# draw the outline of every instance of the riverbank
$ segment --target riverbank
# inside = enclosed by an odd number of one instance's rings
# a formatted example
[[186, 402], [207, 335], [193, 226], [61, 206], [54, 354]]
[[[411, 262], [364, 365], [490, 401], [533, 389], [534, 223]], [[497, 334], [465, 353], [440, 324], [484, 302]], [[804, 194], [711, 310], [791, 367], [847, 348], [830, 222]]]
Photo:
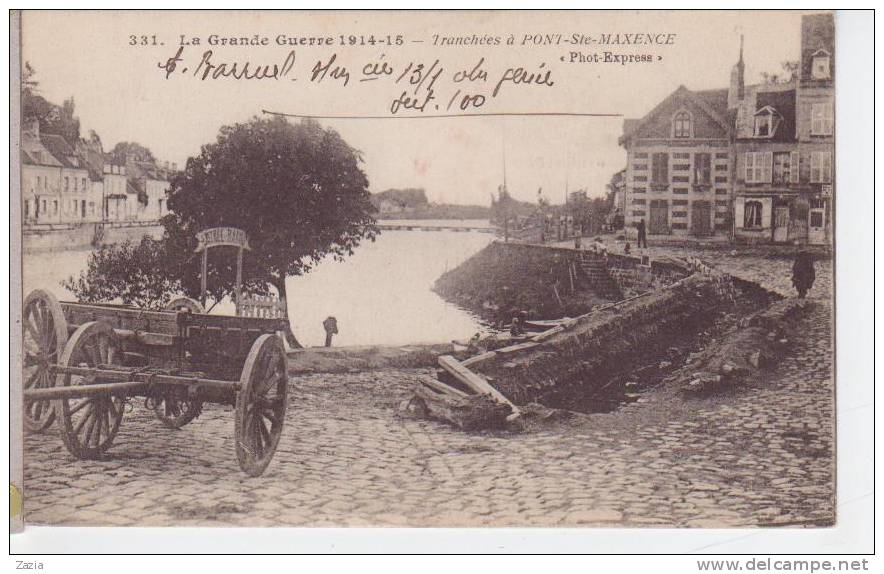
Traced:
[[141, 222], [131, 221], [111, 221], [107, 222], [92, 222], [61, 224], [45, 224], [22, 226], [22, 249], [24, 253], [41, 253], [72, 250], [89, 250], [95, 246], [119, 243], [129, 240], [136, 242], [146, 235], [156, 238], [162, 237], [163, 229], [158, 221]]
[[457, 267], [441, 275], [434, 284], [433, 290], [448, 301], [468, 310], [495, 324], [508, 322], [516, 311], [525, 311], [530, 319], [552, 319], [567, 316], [575, 316], [588, 312], [594, 306], [611, 302], [620, 296], [599, 289], [589, 281], [574, 252], [552, 248], [536, 248], [532, 246], [494, 241]]

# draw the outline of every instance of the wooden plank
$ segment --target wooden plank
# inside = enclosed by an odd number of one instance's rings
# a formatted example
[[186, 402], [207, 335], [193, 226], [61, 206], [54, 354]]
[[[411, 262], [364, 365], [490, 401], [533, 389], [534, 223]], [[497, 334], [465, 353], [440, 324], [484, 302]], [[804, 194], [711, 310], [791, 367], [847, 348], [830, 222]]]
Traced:
[[438, 361], [440, 366], [460, 381], [475, 391], [480, 394], [489, 394], [496, 400], [511, 407], [514, 415], [518, 415], [520, 412], [518, 408], [496, 389], [492, 386], [483, 378], [465, 367], [453, 357], [449, 355], [444, 355], [439, 357]]
[[565, 330], [565, 328], [561, 325], [560, 325], [553, 328], [538, 334], [531, 338], [533, 342], [538, 343], [547, 339]]
[[[505, 428], [507, 419], [512, 417], [508, 406], [498, 402], [487, 395], [468, 395], [464, 397], [456, 397], [449, 395], [436, 393], [421, 385], [415, 385], [414, 392], [414, 397], [421, 400], [422, 406], [411, 411], [412, 416], [425, 417], [450, 423], [463, 430], [474, 430], [497, 429]], [[406, 412], [410, 410], [408, 405], [414, 401], [406, 401], [401, 408]]]
[[418, 379], [422, 384], [434, 390], [444, 394], [448, 394], [452, 396], [461, 397], [466, 397], [470, 395], [458, 389], [454, 388], [428, 376], [423, 376]]
[[503, 354], [507, 354], [520, 351], [529, 349], [537, 346], [539, 344], [536, 342], [527, 342], [502, 348], [497, 350], [497, 353]]
[[174, 335], [141, 331], [136, 331], [124, 329], [113, 329], [116, 335], [124, 339], [131, 339], [141, 344], [152, 346], [172, 346], [179, 342], [180, 338]]
[[90, 321], [105, 320], [116, 329], [147, 331], [172, 335], [177, 334], [179, 329], [176, 311], [167, 311], [147, 310], [119, 305], [97, 304], [85, 304], [65, 302], [61, 304], [66, 318], [70, 324], [79, 325]]
[[560, 319], [544, 320], [529, 320], [525, 321], [525, 325], [527, 326], [546, 329], [546, 328], [550, 328], [567, 323], [575, 320], [569, 317], [564, 317]]
[[488, 352], [470, 357], [461, 362], [462, 366], [468, 367], [475, 364], [489, 360], [495, 357], [497, 353], [494, 351], [490, 351]]

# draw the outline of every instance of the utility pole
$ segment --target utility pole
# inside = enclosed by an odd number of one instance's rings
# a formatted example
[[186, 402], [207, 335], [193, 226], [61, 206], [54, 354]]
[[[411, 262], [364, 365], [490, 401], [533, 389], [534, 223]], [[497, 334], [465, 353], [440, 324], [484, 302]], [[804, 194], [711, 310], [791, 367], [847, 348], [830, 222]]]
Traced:
[[499, 199], [503, 210], [504, 222], [504, 235], [505, 243], [508, 243], [508, 226], [511, 208], [507, 185], [506, 162], [506, 150], [505, 129], [504, 131], [502, 145], [502, 156], [503, 178], [503, 193]]

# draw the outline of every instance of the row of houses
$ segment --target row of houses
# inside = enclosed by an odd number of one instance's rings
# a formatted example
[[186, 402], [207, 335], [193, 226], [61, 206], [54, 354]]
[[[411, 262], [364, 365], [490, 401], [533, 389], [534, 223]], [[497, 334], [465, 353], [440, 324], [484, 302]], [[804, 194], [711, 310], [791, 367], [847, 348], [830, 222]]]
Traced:
[[160, 166], [152, 162], [139, 161], [130, 155], [125, 161], [117, 161], [103, 149], [98, 137], [71, 142], [56, 134], [40, 133], [39, 121], [28, 121], [22, 132], [22, 188], [24, 221], [26, 225], [53, 223], [74, 223], [112, 221], [131, 221], [154, 222], [167, 213], [166, 196], [170, 180], [177, 168], [176, 164]]
[[731, 236], [746, 242], [831, 244], [834, 186], [834, 19], [830, 13], [803, 16], [800, 60], [794, 77], [788, 82], [746, 86], [742, 46], [727, 89], [695, 91], [681, 86], [641, 119], [626, 119], [620, 143], [628, 151], [624, 185], [623, 208], [627, 228], [634, 228], [643, 220], [649, 235]]

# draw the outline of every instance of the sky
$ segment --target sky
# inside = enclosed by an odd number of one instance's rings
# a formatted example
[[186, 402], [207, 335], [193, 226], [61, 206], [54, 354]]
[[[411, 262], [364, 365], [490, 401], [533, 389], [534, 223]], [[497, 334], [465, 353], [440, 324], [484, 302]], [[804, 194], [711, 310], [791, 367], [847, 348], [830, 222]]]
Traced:
[[[364, 63], [387, 61], [399, 73], [407, 64], [439, 60], [444, 72], [435, 89], [444, 106], [457, 89], [488, 96], [481, 112], [560, 112], [616, 115], [612, 117], [468, 117], [421, 119], [322, 119], [363, 154], [371, 191], [408, 187], [423, 187], [431, 201], [467, 204], [487, 204], [506, 174], [508, 189], [519, 200], [534, 201], [539, 188], [553, 202], [560, 202], [568, 189], [585, 188], [591, 196], [601, 196], [611, 175], [625, 167], [625, 150], [617, 144], [624, 118], [641, 117], [680, 85], [693, 89], [726, 88], [744, 34], [747, 82], [758, 82], [761, 72], [778, 72], [783, 61], [799, 59], [800, 13], [792, 12], [512, 12], [337, 13], [253, 12], [24, 12], [21, 54], [35, 69], [41, 95], [56, 103], [73, 96], [83, 135], [95, 129], [108, 149], [120, 141], [136, 141], [150, 148], [159, 159], [181, 164], [215, 138], [221, 125], [247, 120], [265, 109], [296, 114], [325, 115], [389, 116], [389, 106], [401, 89], [388, 80], [360, 83], [354, 77]], [[294, 49], [293, 81], [200, 80], [190, 74], [177, 74], [187, 65], [195, 70], [204, 51], [211, 48], [215, 62], [280, 63]], [[525, 36], [619, 33], [675, 34], [673, 45], [592, 47], [519, 45]], [[289, 37], [403, 34], [404, 46], [311, 47], [274, 45], [277, 34]], [[588, 53], [606, 51], [662, 56], [662, 61], [628, 65], [561, 62], [573, 51]], [[505, 71], [521, 67], [527, 71], [550, 70], [554, 87], [505, 83], [497, 99], [489, 94]], [[327, 61], [332, 53], [354, 73], [347, 86], [329, 77], [318, 83], [308, 81], [314, 62]], [[434, 46], [435, 37], [516, 37], [516, 46]], [[240, 37], [267, 36], [271, 45], [247, 48], [205, 45], [210, 34]], [[454, 84], [450, 78], [454, 70], [470, 70], [481, 58], [490, 78], [484, 82]], [[204, 44], [184, 46], [179, 67], [168, 80], [159, 65], [175, 55], [181, 36], [201, 38]], [[129, 46], [132, 35], [156, 36], [163, 45]]]

